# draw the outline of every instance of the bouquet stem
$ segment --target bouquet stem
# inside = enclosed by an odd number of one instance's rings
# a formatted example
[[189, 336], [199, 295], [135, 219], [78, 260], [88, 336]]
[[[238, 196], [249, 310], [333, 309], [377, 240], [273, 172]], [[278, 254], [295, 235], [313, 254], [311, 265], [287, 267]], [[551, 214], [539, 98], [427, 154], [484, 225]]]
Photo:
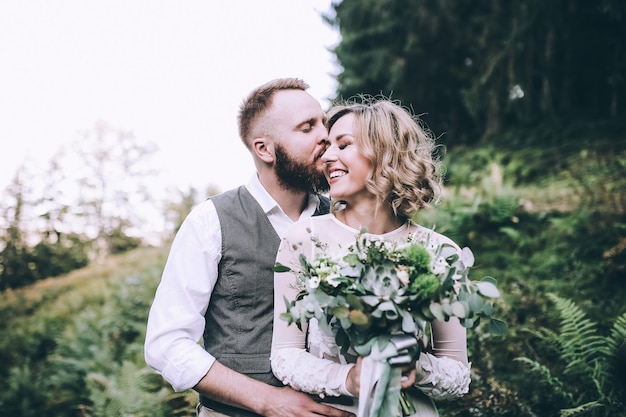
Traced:
[[400, 403], [402, 412], [402, 416], [405, 417], [410, 416], [416, 413], [416, 411], [414, 405], [412, 401], [406, 392], [407, 391], [401, 390], [400, 397]]

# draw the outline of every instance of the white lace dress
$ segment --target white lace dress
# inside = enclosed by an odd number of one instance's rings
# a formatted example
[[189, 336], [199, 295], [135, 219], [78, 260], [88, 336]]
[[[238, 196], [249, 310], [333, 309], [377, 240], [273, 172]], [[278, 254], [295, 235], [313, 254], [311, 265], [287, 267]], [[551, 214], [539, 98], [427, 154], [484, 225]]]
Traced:
[[[330, 332], [313, 320], [300, 331], [294, 324], [290, 326], [279, 317], [285, 308], [284, 299], [293, 300], [298, 290], [294, 287], [294, 275], [287, 273], [276, 273], [275, 278], [275, 313], [271, 360], [272, 370], [278, 379], [295, 389], [320, 396], [333, 405], [356, 412], [357, 407], [346, 387], [346, 378], [355, 361], [355, 356], [341, 355], [335, 341], [334, 332]], [[456, 398], [468, 392], [470, 380], [470, 371], [466, 347], [466, 331], [456, 319], [445, 322], [433, 321], [429, 353], [423, 351], [416, 365], [417, 375], [416, 390], [411, 394], [417, 411], [416, 416], [438, 416], [433, 400]], [[293, 226], [282, 242], [278, 254], [277, 261], [288, 266], [298, 265], [298, 257], [301, 252], [310, 257], [318, 250], [310, 241], [311, 232], [327, 244], [329, 253], [338, 252], [347, 244], [353, 241], [358, 231], [338, 221], [332, 213], [300, 221]], [[386, 240], [398, 240], [417, 233], [432, 233], [442, 242], [454, 243], [445, 237], [413, 223], [409, 222], [400, 228], [379, 237]]]

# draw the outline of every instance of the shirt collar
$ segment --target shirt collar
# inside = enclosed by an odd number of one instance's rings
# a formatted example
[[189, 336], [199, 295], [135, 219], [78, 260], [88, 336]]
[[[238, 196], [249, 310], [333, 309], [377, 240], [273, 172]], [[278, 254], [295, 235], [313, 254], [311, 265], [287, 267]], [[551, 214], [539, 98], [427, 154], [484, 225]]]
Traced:
[[[282, 213], [282, 209], [274, 199], [263, 186], [258, 178], [258, 174], [256, 172], [245, 185], [248, 190], [257, 201], [265, 213], [268, 214], [273, 211], [278, 210]], [[307, 206], [300, 216], [302, 217], [306, 216], [309, 217], [313, 215], [318, 206], [320, 201], [317, 195], [309, 193]]]

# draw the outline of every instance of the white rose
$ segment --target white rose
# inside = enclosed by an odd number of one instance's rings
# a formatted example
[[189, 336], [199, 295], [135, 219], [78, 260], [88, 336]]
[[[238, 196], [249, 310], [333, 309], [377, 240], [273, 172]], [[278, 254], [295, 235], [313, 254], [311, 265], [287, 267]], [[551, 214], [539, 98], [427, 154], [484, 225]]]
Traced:
[[310, 289], [314, 289], [318, 287], [320, 283], [320, 277], [316, 275], [315, 276], [311, 276], [308, 281], [308, 286]]
[[439, 256], [431, 266], [431, 270], [434, 274], [439, 275], [445, 273], [448, 269], [448, 265], [444, 258]]

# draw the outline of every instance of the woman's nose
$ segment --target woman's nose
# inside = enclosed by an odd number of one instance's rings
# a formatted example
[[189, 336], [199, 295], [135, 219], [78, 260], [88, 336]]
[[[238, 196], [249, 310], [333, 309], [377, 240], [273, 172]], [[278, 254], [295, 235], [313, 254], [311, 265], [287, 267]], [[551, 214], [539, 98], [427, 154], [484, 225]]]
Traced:
[[336, 160], [336, 154], [334, 151], [334, 146], [330, 144], [328, 144], [326, 150], [323, 154], [321, 158], [323, 162], [330, 162]]

